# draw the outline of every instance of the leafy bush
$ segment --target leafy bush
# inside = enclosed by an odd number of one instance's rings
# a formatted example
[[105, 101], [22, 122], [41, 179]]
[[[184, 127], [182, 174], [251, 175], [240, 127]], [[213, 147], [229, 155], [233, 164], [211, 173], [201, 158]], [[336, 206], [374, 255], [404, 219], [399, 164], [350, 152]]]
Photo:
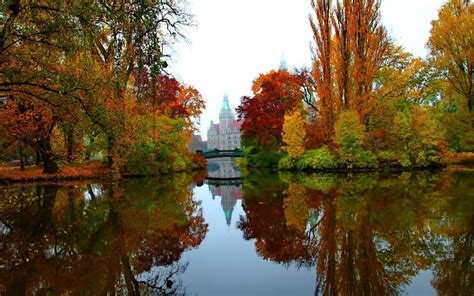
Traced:
[[297, 160], [287, 155], [285, 155], [280, 159], [278, 164], [278, 168], [284, 170], [292, 170], [296, 168]]
[[323, 147], [319, 149], [310, 150], [306, 151], [298, 161], [297, 164], [297, 168], [304, 170], [308, 169], [309, 170], [317, 170], [332, 169], [337, 168], [336, 158], [330, 153], [327, 147]]
[[350, 169], [370, 169], [378, 167], [378, 158], [374, 153], [369, 150], [365, 150], [361, 148], [357, 149], [352, 149], [349, 154], [346, 150], [339, 151], [338, 158], [338, 165]]
[[279, 152], [271, 151], [258, 151], [258, 152], [251, 155], [249, 155], [249, 160], [248, 158], [247, 165], [248, 167], [263, 168], [277, 168], [279, 164], [280, 159], [283, 157], [283, 154]]

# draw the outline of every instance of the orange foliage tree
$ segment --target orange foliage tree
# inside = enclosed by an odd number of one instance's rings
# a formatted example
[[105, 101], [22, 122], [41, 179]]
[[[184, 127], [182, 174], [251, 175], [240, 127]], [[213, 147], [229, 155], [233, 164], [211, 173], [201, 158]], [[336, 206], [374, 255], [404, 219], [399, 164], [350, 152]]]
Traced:
[[393, 53], [390, 39], [380, 21], [380, 0], [374, 0], [365, 1], [359, 0], [339, 0], [333, 6], [331, 0], [311, 0], [314, 16], [309, 17], [315, 43], [313, 59], [313, 76], [317, 86], [318, 104], [320, 109], [319, 118], [327, 140], [331, 137], [334, 131], [334, 124], [338, 111], [352, 109], [357, 111], [362, 121], [366, 122], [367, 116], [373, 109], [374, 98], [373, 93], [373, 83], [380, 69], [389, 61]]
[[23, 142], [28, 144], [34, 148], [40, 153], [44, 163], [44, 169], [43, 173], [55, 173], [59, 171], [55, 156], [51, 147], [51, 137], [53, 129], [58, 120], [47, 106], [23, 97], [24, 98], [8, 99], [0, 106], [0, 125], [13, 137]]

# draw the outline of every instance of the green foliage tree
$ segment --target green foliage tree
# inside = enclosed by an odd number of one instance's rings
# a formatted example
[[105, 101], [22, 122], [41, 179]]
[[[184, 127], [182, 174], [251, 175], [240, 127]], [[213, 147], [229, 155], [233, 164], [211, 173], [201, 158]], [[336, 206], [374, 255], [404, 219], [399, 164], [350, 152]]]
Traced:
[[399, 113], [394, 122], [400, 136], [400, 143], [399, 150], [402, 154], [400, 161], [401, 165], [405, 167], [411, 166], [424, 167], [443, 163], [443, 155], [446, 149], [445, 132], [437, 119], [433, 115], [429, 109], [414, 105], [409, 113]]

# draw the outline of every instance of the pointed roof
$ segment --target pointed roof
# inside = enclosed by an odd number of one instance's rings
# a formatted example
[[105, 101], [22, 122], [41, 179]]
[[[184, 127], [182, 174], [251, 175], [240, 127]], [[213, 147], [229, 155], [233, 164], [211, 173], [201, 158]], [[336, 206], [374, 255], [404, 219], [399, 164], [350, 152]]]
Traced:
[[226, 224], [229, 226], [231, 224], [232, 216], [233, 209], [227, 209], [229, 210], [224, 210], [225, 220], [226, 218]]
[[229, 110], [231, 109], [230, 106], [228, 99], [228, 95], [226, 94], [225, 93], [223, 101], [222, 110]]
[[287, 63], [286, 59], [285, 58], [283, 53], [280, 61], [280, 65], [279, 69], [282, 70], [288, 70]]

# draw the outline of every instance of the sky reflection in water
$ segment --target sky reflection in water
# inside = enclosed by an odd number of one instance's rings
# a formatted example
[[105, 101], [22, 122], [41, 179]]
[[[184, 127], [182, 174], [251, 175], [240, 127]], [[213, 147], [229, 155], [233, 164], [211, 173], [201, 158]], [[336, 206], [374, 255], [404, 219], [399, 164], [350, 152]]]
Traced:
[[81, 183], [43, 186], [13, 186], [0, 188], [0, 288], [5, 295], [58, 294], [72, 293], [145, 295], [149, 294], [226, 295], [313, 295], [315, 290], [321, 294], [429, 295], [442, 294], [472, 295], [474, 290], [472, 246], [474, 230], [473, 172], [409, 173], [386, 176], [371, 174], [357, 174], [352, 176], [254, 173], [246, 175], [242, 185], [193, 185], [204, 182], [198, 176], [178, 175], [165, 179], [148, 179], [128, 180], [118, 185]]

